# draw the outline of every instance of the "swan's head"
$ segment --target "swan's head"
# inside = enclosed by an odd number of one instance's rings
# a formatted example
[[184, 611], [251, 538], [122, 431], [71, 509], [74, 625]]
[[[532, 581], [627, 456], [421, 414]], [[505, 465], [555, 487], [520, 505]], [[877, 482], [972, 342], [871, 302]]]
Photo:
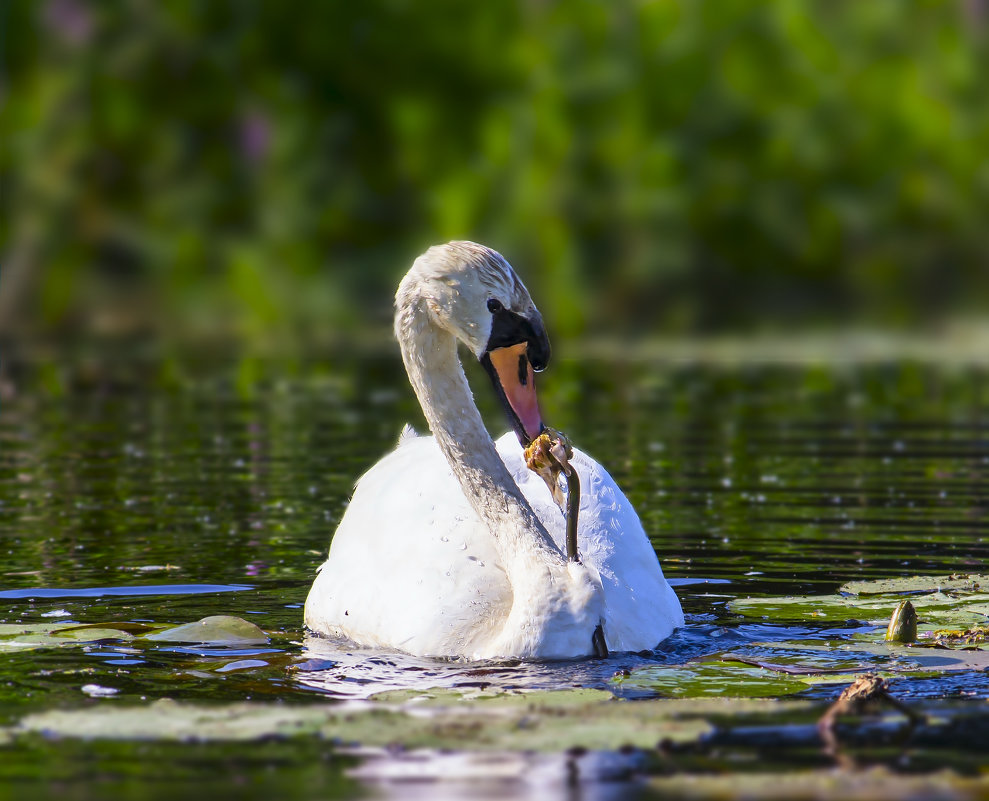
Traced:
[[399, 289], [397, 300], [413, 289], [423, 300], [434, 323], [452, 334], [473, 352], [489, 374], [521, 443], [525, 446], [541, 433], [543, 426], [537, 403], [534, 372], [545, 370], [550, 357], [550, 347], [541, 316], [524, 285], [509, 264], [498, 252], [473, 242], [456, 241], [430, 248], [416, 260]]

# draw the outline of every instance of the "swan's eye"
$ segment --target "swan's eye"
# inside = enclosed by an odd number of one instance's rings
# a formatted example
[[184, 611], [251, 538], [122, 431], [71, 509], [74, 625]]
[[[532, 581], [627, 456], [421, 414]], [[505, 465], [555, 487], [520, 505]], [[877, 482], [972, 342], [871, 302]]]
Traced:
[[492, 298], [487, 301], [487, 309], [493, 314], [499, 312], [503, 310], [503, 306], [501, 302], [496, 299]]

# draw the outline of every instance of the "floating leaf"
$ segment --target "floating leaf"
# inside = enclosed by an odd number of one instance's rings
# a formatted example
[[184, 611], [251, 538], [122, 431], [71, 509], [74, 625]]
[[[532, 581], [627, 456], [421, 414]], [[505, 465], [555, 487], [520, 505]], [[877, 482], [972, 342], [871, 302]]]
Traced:
[[268, 636], [255, 624], [237, 617], [224, 615], [206, 617], [198, 621], [162, 630], [145, 636], [145, 640], [164, 642], [176, 642], [221, 645], [231, 645], [264, 644], [268, 642]]
[[[796, 596], [757, 598], [738, 598], [727, 604], [733, 612], [752, 618], [780, 621], [789, 620], [812, 621], [820, 623], [860, 620], [885, 627], [890, 617], [903, 599], [893, 594], [885, 595], [844, 596], [836, 594], [817, 596]], [[942, 593], [931, 593], [910, 597], [922, 623], [965, 628], [986, 619], [989, 609], [989, 593], [977, 593], [956, 597]]]
[[90, 624], [86, 625], [70, 624], [46, 623], [42, 624], [0, 624], [0, 651], [11, 650], [27, 650], [48, 647], [57, 647], [109, 640], [132, 640], [134, 636], [127, 631], [114, 627], [118, 624]]
[[84, 631], [92, 629], [108, 629], [125, 632], [131, 635], [141, 635], [149, 632], [154, 631], [154, 627], [141, 623], [137, 623], [126, 621], [121, 622], [103, 623], [73, 624], [59, 629], [59, 634], [63, 636], [68, 632], [79, 631]]
[[964, 628], [985, 621], [989, 614], [989, 576], [982, 574], [957, 574], [946, 576], [917, 576], [909, 578], [846, 583], [835, 595], [756, 598], [739, 598], [728, 603], [732, 611], [750, 617], [777, 619], [813, 619], [833, 621], [863, 619], [877, 624], [889, 619], [903, 602], [902, 594], [911, 594], [910, 600], [922, 622]]
[[106, 704], [90, 708], [36, 713], [23, 719], [16, 731], [88, 739], [139, 740], [249, 741], [276, 736], [319, 735], [344, 744], [381, 745], [400, 743], [409, 748], [424, 747], [491, 751], [558, 751], [574, 747], [593, 749], [616, 749], [626, 745], [652, 749], [658, 741], [693, 742], [713, 732], [707, 717], [811, 710], [812, 705], [802, 702], [721, 698], [623, 702], [608, 694], [579, 690], [530, 693], [505, 693], [481, 701], [459, 700], [453, 692], [439, 691], [446, 704], [432, 708], [385, 707], [380, 703], [294, 706], [254, 703], [239, 703], [206, 707], [163, 700], [148, 705], [124, 707]]
[[[957, 670], [982, 670], [989, 666], [989, 651], [971, 650], [960, 650], [914, 645], [903, 645], [879, 641], [874, 643], [864, 642], [848, 642], [825, 645], [796, 642], [777, 642], [755, 643], [748, 647], [759, 650], [766, 662], [802, 664], [804, 659], [813, 662], [823, 653], [836, 665], [840, 665], [846, 659], [855, 662], [855, 672], [889, 671], [898, 674], [925, 674]], [[819, 675], [826, 675], [823, 669]]]
[[921, 594], [928, 593], [959, 592], [968, 593], [989, 592], [989, 574], [952, 574], [937, 576], [918, 576], [868, 581], [858, 581], [846, 583], [840, 587], [839, 593], [858, 595], [862, 596], [873, 595], [916, 593]]
[[46, 634], [60, 628], [68, 628], [76, 624], [55, 623], [51, 622], [50, 623], [30, 624], [0, 624], [0, 639], [9, 638], [33, 634]]
[[794, 801], [825, 798], [846, 799], [874, 799], [883, 798], [912, 799], [949, 799], [984, 798], [989, 791], [989, 777], [963, 777], [952, 771], [927, 774], [909, 774], [896, 773], [885, 768], [872, 768], [867, 770], [846, 771], [828, 770], [797, 770], [785, 773], [769, 772], [732, 771], [724, 775], [709, 775], [686, 772], [650, 778], [646, 785], [664, 798], [699, 799], [784, 799]]
[[556, 709], [567, 706], [584, 705], [595, 702], [604, 702], [614, 700], [614, 694], [608, 691], [590, 688], [580, 688], [564, 691], [525, 691], [501, 690], [493, 687], [489, 689], [466, 689], [438, 688], [426, 690], [392, 690], [371, 695], [369, 700], [378, 704], [428, 706], [439, 706], [462, 705], [466, 702], [474, 702], [502, 708], [522, 706], [538, 709], [545, 707]]
[[220, 645], [251, 645], [268, 643], [268, 637], [258, 626], [243, 619], [231, 616], [210, 616], [196, 622], [156, 631], [154, 627], [133, 622], [87, 623], [0, 624], [0, 650], [10, 650], [58, 646], [112, 640], [133, 641], [137, 635], [143, 640]]
[[744, 697], [756, 697], [765, 698], [796, 693], [806, 689], [806, 684], [798, 679], [786, 676], [777, 671], [733, 661], [721, 662], [701, 662], [675, 666], [653, 666], [632, 670], [629, 675], [614, 680], [619, 686], [652, 690], [665, 696], [686, 698], [707, 697], [737, 698]]
[[93, 642], [108, 640], [131, 640], [135, 637], [126, 631], [101, 625], [89, 625], [87, 626], [75, 626], [53, 632], [50, 636], [52, 641]]

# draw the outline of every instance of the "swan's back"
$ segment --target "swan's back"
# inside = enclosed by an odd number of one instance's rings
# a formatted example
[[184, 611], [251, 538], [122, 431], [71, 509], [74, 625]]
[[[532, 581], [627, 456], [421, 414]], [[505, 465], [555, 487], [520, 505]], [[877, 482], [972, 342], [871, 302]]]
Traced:
[[[490, 532], [468, 503], [434, 438], [403, 434], [398, 447], [370, 469], [358, 483], [350, 505], [333, 538], [330, 558], [316, 579], [306, 604], [306, 624], [316, 632], [347, 637], [365, 645], [396, 647], [420, 655], [472, 655], [497, 636], [514, 602], [513, 590], [500, 561]], [[575, 449], [573, 461], [581, 476], [582, 488], [579, 522], [579, 546], [582, 562], [600, 573], [607, 613], [604, 630], [610, 650], [651, 649], [684, 622], [678, 601], [664, 578], [658, 560], [629, 501], [599, 463]], [[565, 552], [565, 521], [544, 482], [526, 467], [516, 436], [508, 433], [496, 442], [499, 455], [561, 551]]]

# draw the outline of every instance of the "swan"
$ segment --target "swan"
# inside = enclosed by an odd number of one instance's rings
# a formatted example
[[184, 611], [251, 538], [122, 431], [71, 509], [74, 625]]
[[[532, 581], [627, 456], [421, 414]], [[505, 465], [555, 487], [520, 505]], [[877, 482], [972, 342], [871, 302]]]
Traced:
[[[545, 482], [526, 467], [522, 447], [544, 430], [535, 394], [535, 373], [545, 368], [551, 351], [540, 314], [510, 264], [498, 252], [473, 242], [457, 241], [430, 248], [414, 262], [396, 292], [394, 329], [409, 378], [433, 435], [419, 437], [407, 425], [396, 447], [360, 478], [306, 600], [304, 623], [314, 633], [421, 656], [468, 659], [565, 659], [653, 648], [683, 622], [682, 608], [628, 499], [602, 465], [575, 448], [571, 462], [580, 476], [579, 560], [566, 558], [566, 523]], [[457, 353], [459, 340], [483, 363], [515, 429], [493, 442], [482, 422]]]

